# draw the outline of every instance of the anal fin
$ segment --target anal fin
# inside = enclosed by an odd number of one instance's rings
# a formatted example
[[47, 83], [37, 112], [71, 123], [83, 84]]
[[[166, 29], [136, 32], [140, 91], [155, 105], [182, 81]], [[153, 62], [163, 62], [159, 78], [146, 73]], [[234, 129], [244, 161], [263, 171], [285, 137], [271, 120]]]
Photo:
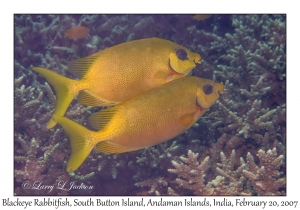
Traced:
[[125, 147], [118, 145], [115, 144], [109, 141], [103, 141], [105, 142], [101, 142], [96, 145], [96, 149], [101, 152], [113, 154], [118, 154], [122, 153], [129, 152], [137, 150], [136, 148], [131, 148]]
[[105, 102], [98, 98], [96, 94], [89, 90], [82, 90], [84, 91], [80, 91], [77, 98], [78, 103], [83, 104], [81, 105], [94, 106], [112, 106], [116, 104], [115, 102]]

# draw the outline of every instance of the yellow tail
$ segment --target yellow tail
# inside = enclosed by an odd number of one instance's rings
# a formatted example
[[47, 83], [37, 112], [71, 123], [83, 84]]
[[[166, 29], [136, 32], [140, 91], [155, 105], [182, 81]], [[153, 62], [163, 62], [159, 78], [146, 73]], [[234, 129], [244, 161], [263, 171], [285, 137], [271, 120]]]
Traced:
[[[41, 74], [48, 82], [54, 88], [56, 95], [56, 103], [55, 110], [53, 114], [53, 115], [57, 115], [64, 116], [64, 115], [68, 108], [71, 102], [75, 96], [80, 90], [78, 88], [81, 87], [75, 83], [79, 83], [79, 81], [70, 79], [56, 73], [47, 69], [39, 67], [33, 67], [32, 70], [37, 72]], [[48, 129], [53, 127], [57, 124], [56, 123], [52, 116], [48, 123], [47, 127]], [[76, 87], [77, 89], [73, 89]]]
[[84, 161], [87, 158], [91, 151], [99, 141], [96, 137], [100, 135], [97, 132], [91, 131], [75, 122], [67, 118], [55, 115], [53, 117], [57, 123], [59, 123], [63, 128], [67, 134], [70, 140], [72, 152], [67, 165], [67, 170], [68, 172], [72, 172], [76, 170]]

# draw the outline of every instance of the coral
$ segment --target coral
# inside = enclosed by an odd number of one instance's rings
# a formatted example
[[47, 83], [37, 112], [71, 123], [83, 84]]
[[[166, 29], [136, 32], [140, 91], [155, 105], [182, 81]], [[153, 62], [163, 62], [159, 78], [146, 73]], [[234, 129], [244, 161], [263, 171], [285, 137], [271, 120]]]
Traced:
[[[58, 143], [59, 136], [61, 131], [57, 130], [52, 138], [51, 144], [47, 147], [42, 148], [43, 155], [39, 154], [40, 152], [40, 148], [41, 140], [33, 138], [28, 141], [28, 136], [15, 135], [15, 141], [20, 142], [20, 148], [17, 146], [14, 147], [19, 148], [14, 152], [21, 155], [15, 155], [15, 176], [18, 187], [21, 182], [23, 188], [19, 187], [16, 188], [15, 193], [16, 195], [29, 194], [33, 194], [37, 195], [42, 191], [43, 193], [51, 195], [68, 193], [65, 191], [60, 191], [56, 189], [52, 191], [48, 189], [35, 190], [36, 187], [40, 185], [56, 185], [56, 182], [64, 181], [65, 182], [69, 181], [67, 173], [62, 166], [64, 158], [59, 150], [64, 146], [65, 142]], [[28, 186], [24, 186], [24, 182], [28, 184]]]
[[249, 152], [247, 155], [247, 166], [250, 170], [242, 170], [245, 177], [249, 179], [254, 189], [257, 191], [258, 195], [281, 195], [286, 193], [279, 191], [281, 187], [285, 187], [285, 182], [286, 184], [285, 178], [280, 178], [283, 174], [279, 172], [279, 170], [283, 162], [283, 155], [277, 156], [276, 148], [274, 147], [273, 149], [266, 152], [260, 149], [257, 155], [259, 159], [259, 167], [255, 164], [253, 156]]
[[151, 195], [151, 194], [156, 193], [154, 194], [158, 196], [162, 194], [159, 191], [160, 186], [167, 186], [168, 184], [168, 182], [162, 177], [158, 177], [154, 179], [143, 180], [145, 181], [135, 183], [135, 186], [140, 187], [148, 186], [152, 188], [147, 192], [147, 193]]
[[231, 111], [225, 106], [221, 102], [217, 103], [219, 105], [221, 117], [220, 119], [222, 123], [228, 125], [219, 129], [220, 131], [235, 135], [236, 136], [241, 136], [246, 139], [248, 138], [253, 139], [258, 142], [262, 141], [264, 135], [265, 135], [266, 131], [271, 132], [275, 132], [272, 136], [277, 136], [276, 130], [280, 131], [280, 123], [285, 121], [285, 111], [286, 113], [285, 104], [279, 106], [275, 109], [269, 110], [270, 109], [265, 109], [261, 107], [261, 101], [256, 100], [250, 105], [247, 104], [249, 101], [245, 102], [249, 109], [250, 110], [241, 117], [237, 116], [237, 114]]
[[[284, 194], [284, 191], [278, 191], [285, 187], [285, 178], [280, 178], [278, 177], [284, 175], [278, 171], [283, 161], [283, 154], [277, 157], [276, 148], [272, 150], [268, 150], [266, 154], [264, 150], [259, 150], [257, 155], [259, 158], [261, 167], [259, 168], [254, 162], [253, 156], [249, 153], [247, 155], [247, 165], [241, 156], [240, 160], [241, 164], [236, 170], [236, 154], [233, 149], [229, 158], [227, 158], [222, 151], [220, 155], [222, 163], [218, 163], [215, 171], [222, 176], [217, 176], [209, 182], [207, 176], [206, 176], [210, 166], [209, 161], [209, 157], [207, 157], [200, 163], [197, 161], [198, 155], [189, 150], [187, 159], [186, 157], [179, 157], [184, 163], [179, 163], [175, 161], [171, 161], [175, 169], [168, 169], [169, 172], [177, 174], [179, 178], [174, 181], [181, 187], [193, 191], [194, 195], [251, 195], [256, 193], [251, 191], [246, 181], [249, 180], [252, 186], [259, 195], [280, 195]], [[176, 194], [174, 190], [169, 189], [172, 195]], [[249, 171], [243, 168], [249, 168]]]
[[180, 157], [181, 161], [182, 161], [186, 164], [181, 163], [181, 164], [175, 161], [172, 161], [172, 163], [175, 168], [176, 169], [168, 169], [169, 172], [178, 174], [179, 178], [175, 180], [178, 185], [184, 188], [188, 189], [193, 190], [195, 195], [211, 195], [213, 190], [206, 188], [204, 181], [204, 179], [207, 169], [208, 169], [209, 157], [206, 157], [200, 164], [197, 160], [198, 156], [198, 152], [196, 154], [189, 150], [188, 152], [188, 156], [187, 158], [183, 157]]
[[246, 165], [242, 157], [240, 159], [241, 165], [235, 170], [234, 168], [236, 164], [236, 154], [235, 150], [232, 150], [232, 152], [229, 158], [226, 158], [225, 154], [222, 152], [220, 152], [220, 155], [222, 163], [217, 163], [218, 167], [216, 169], [217, 173], [218, 173], [223, 177], [217, 176], [210, 184], [216, 188], [215, 191], [218, 195], [240, 195], [243, 190], [243, 186], [245, 179], [242, 174], [242, 170], [246, 167]]
[[142, 156], [137, 158], [136, 162], [142, 165], [150, 165], [152, 169], [158, 167], [162, 169], [165, 165], [169, 163], [169, 161], [173, 159], [174, 155], [174, 154], [179, 148], [178, 144], [177, 146], [177, 142], [176, 140], [172, 142], [172, 143], [168, 148], [166, 144], [161, 144], [157, 145], [157, 149], [153, 148], [154, 147], [147, 148], [144, 150]]
[[[279, 42], [285, 40], [285, 24], [282, 23], [283, 17], [272, 17], [265, 15], [254, 15], [238, 16], [234, 15], [232, 18], [232, 24], [235, 33], [225, 33], [225, 37], [219, 36], [220, 32], [216, 29], [213, 30], [217, 33], [209, 33], [192, 27], [190, 30], [203, 36], [209, 42], [199, 46], [203, 60], [202, 75], [210, 73], [214, 79], [224, 81], [225, 85], [225, 93], [218, 103], [219, 107], [219, 121], [213, 123], [216, 125], [221, 125], [219, 131], [234, 135], [241, 135], [245, 138], [257, 137], [258, 132], [261, 138], [264, 134], [263, 132], [276, 117], [275, 126], [281, 127], [280, 123], [285, 121], [285, 116], [278, 118], [277, 113], [285, 113], [285, 76], [286, 72], [285, 59], [285, 47], [284, 42]], [[274, 37], [276, 37], [276, 45], [274, 45]], [[253, 125], [254, 118], [256, 120]]]
[[[285, 45], [282, 43], [274, 46], [274, 33], [279, 36], [278, 40], [285, 40], [285, 24], [278, 24], [279, 19], [272, 20], [266, 16], [240, 16], [231, 23], [236, 27], [234, 34], [224, 34], [229, 39], [227, 54], [220, 56], [221, 60], [228, 61], [221, 64], [216, 64], [217, 68], [215, 72], [215, 77], [224, 78], [226, 82], [225, 87], [226, 91], [224, 96], [218, 103], [220, 110], [220, 121], [224, 126], [219, 131], [234, 135], [241, 135], [245, 138], [252, 138], [257, 140], [261, 140], [264, 134], [265, 130], [268, 130], [270, 126], [274, 126], [276, 130], [280, 130], [281, 124], [285, 122], [285, 104], [283, 100], [285, 93], [285, 77], [286, 69], [284, 60], [285, 58]], [[264, 31], [258, 31], [262, 27]], [[240, 101], [235, 104], [234, 101]], [[247, 25], [243, 22], [246, 21]]]
[[[179, 158], [185, 163], [180, 164], [175, 161], [171, 161], [175, 169], [168, 169], [169, 172], [177, 174], [179, 178], [174, 181], [181, 187], [187, 189], [192, 190], [194, 195], [246, 195], [246, 192], [242, 192], [245, 180], [242, 174], [242, 170], [246, 165], [241, 157], [241, 166], [234, 170], [236, 160], [235, 151], [233, 150], [231, 154], [229, 159], [227, 159], [223, 152], [220, 153], [222, 164], [218, 164], [221, 168], [218, 167], [214, 170], [219, 174], [223, 176], [218, 176], [209, 182], [207, 181], [208, 179], [206, 175], [210, 167], [209, 160], [210, 159], [208, 156], [200, 163], [197, 161], [198, 153], [194, 153], [189, 150], [187, 158], [183, 157]], [[175, 191], [171, 189], [171, 195], [176, 195]]]
[[44, 86], [41, 85], [36, 88], [31, 86], [27, 87], [22, 83], [26, 80], [26, 76], [23, 76], [15, 80], [14, 109], [15, 114], [14, 115], [14, 121], [15, 129], [24, 129], [32, 137], [36, 137], [38, 136], [42, 138], [51, 136], [51, 131], [46, 129], [46, 124], [52, 113], [47, 113], [48, 108], [45, 104], [41, 103], [44, 98]]

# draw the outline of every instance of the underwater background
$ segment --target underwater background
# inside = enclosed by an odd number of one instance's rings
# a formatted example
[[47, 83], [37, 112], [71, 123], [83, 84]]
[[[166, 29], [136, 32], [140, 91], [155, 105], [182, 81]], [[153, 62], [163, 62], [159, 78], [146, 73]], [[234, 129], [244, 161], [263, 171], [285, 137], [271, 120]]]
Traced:
[[[286, 195], [286, 15], [213, 15], [207, 19], [197, 20], [193, 14], [177, 15], [14, 15], [14, 179], [14, 195]], [[192, 75], [224, 83], [225, 92], [203, 117], [187, 131], [181, 135], [164, 143], [152, 147], [118, 155], [111, 155], [93, 151], [82, 165], [73, 173], [66, 172], [66, 164], [71, 151], [68, 138], [59, 124], [52, 129], [45, 128], [54, 110], [56, 96], [44, 78], [31, 70], [31, 66], [41, 66], [73, 79], [67, 68], [68, 62], [88, 55], [123, 42], [149, 37], [157, 37], [169, 40], [186, 47], [192, 51], [201, 55], [201, 64], [194, 69]], [[65, 116], [85, 126], [87, 118], [101, 108], [83, 106], [73, 100]], [[88, 35], [79, 39], [70, 39], [65, 35], [66, 31], [79, 25], [90, 28]], [[52, 190], [47, 189], [35, 190], [34, 186], [60, 185], [64, 183], [69, 186], [72, 182], [87, 188], [64, 190], [56, 188]]]

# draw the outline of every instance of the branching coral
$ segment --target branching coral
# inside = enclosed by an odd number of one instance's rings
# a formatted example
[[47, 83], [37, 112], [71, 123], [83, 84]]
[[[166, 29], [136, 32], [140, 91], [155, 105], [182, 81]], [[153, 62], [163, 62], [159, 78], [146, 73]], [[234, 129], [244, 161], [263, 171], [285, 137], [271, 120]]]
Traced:
[[146, 148], [143, 152], [142, 156], [141, 157], [137, 157], [137, 161], [136, 162], [142, 165], [149, 165], [153, 168], [159, 167], [160, 168], [164, 168], [165, 164], [170, 162], [170, 160], [172, 160], [174, 156], [174, 154], [179, 148], [178, 144], [177, 146], [177, 141], [173, 141], [171, 145], [168, 148], [165, 142], [165, 144], [158, 144], [156, 148], [154, 147]]
[[[15, 155], [15, 172], [16, 182], [21, 183], [23, 188], [19, 187], [15, 190], [15, 194], [19, 195], [22, 194], [35, 194], [39, 195], [40, 191], [35, 189], [40, 185], [56, 185], [57, 181], [62, 181], [66, 182], [69, 181], [67, 173], [62, 167], [63, 161], [65, 157], [60, 151], [65, 143], [66, 142], [60, 143], [58, 141], [60, 130], [58, 130], [52, 138], [52, 143], [47, 147], [43, 148], [44, 155], [40, 156], [40, 144], [42, 144], [41, 140], [33, 138], [28, 142], [26, 135], [25, 138], [20, 135], [15, 136], [15, 140], [20, 143], [20, 147], [16, 145], [17, 150], [14, 152], [21, 155]], [[46, 194], [50, 195], [61, 194], [68, 193], [66, 192], [55, 189], [53, 191], [49, 191], [49, 189], [40, 189]], [[24, 182], [28, 184], [28, 186], [24, 186]]]
[[172, 163], [175, 168], [176, 169], [168, 169], [169, 172], [178, 174], [179, 178], [175, 180], [178, 185], [184, 188], [188, 189], [193, 190], [195, 195], [209, 195], [213, 194], [211, 189], [207, 189], [205, 184], [204, 183], [204, 179], [207, 169], [208, 169], [209, 157], [206, 157], [200, 164], [197, 160], [198, 156], [198, 152], [196, 154], [189, 150], [188, 153], [188, 157], [186, 158], [184, 157], [180, 157], [181, 161], [182, 161], [186, 164], [175, 162], [177, 161], [172, 161]]
[[[261, 131], [268, 130], [270, 126], [278, 125], [281, 120], [284, 120], [284, 118], [280, 119], [277, 113], [281, 112], [285, 113], [285, 105], [276, 108], [271, 110], [262, 108], [261, 105], [261, 101], [256, 100], [249, 106], [249, 111], [241, 117], [237, 116], [237, 114], [231, 111], [225, 106], [219, 102], [218, 104], [220, 108], [220, 112], [222, 116], [220, 120], [224, 123], [228, 125], [224, 128], [220, 128], [221, 131], [231, 133], [237, 133], [236, 136], [242, 136], [245, 138], [251, 138], [259, 140], [263, 139], [262, 138]], [[250, 101], [247, 101], [246, 104], [247, 106]]]
[[135, 183], [135, 186], [139, 187], [143, 187], [147, 186], [152, 188], [146, 193], [150, 194], [161, 195], [160, 191], [159, 193], [161, 187], [169, 185], [168, 184], [168, 182], [162, 177], [158, 177], [154, 179], [143, 180], [145, 181]]
[[[236, 168], [236, 155], [234, 149], [228, 159], [222, 151], [220, 155], [222, 163], [218, 163], [215, 171], [222, 176], [216, 176], [212, 181], [207, 181], [206, 175], [209, 168], [209, 157], [207, 157], [200, 163], [197, 161], [198, 155], [188, 150], [188, 158], [182, 157], [179, 158], [185, 163], [179, 163], [175, 161], [171, 161], [175, 169], [168, 169], [169, 172], [177, 174], [179, 178], [174, 181], [181, 187], [186, 189], [193, 190], [195, 195], [250, 195], [255, 193], [250, 191], [249, 187], [246, 186], [246, 179], [250, 180], [251, 185], [259, 195], [282, 195], [280, 188], [284, 187], [285, 183], [285, 178], [279, 178], [280, 175], [279, 168], [282, 164], [283, 156], [281, 155], [277, 157], [276, 148], [274, 148], [266, 153], [262, 150], [259, 150], [257, 155], [260, 159], [260, 168], [255, 164], [252, 156], [249, 152], [247, 155], [247, 165], [241, 156], [240, 161], [241, 165]], [[243, 168], [249, 168], [249, 171]]]
[[[222, 177], [222, 182], [223, 182], [222, 186], [219, 181], [217, 185], [215, 180], [211, 183], [216, 187], [216, 191], [219, 195], [220, 194], [224, 193], [224, 195], [240, 195], [240, 194], [243, 190], [244, 177], [242, 175], [242, 171], [246, 166], [246, 165], [242, 157], [240, 159], [241, 164], [235, 171], [234, 168], [236, 164], [236, 154], [235, 150], [232, 150], [232, 152], [229, 158], [226, 158], [225, 154], [222, 151], [220, 154], [222, 164], [218, 163], [218, 168], [217, 166], [216, 170]], [[223, 188], [219, 189], [218, 188], [218, 187], [222, 187], [223, 184]], [[221, 178], [216, 177], [216, 180]]]
[[247, 165], [250, 170], [243, 170], [243, 174], [249, 179], [254, 189], [257, 191], [258, 195], [283, 195], [279, 188], [285, 187], [285, 182], [286, 184], [285, 178], [282, 178], [282, 173], [278, 172], [283, 162], [283, 155], [277, 156], [276, 148], [274, 147], [273, 149], [266, 152], [260, 149], [257, 155], [259, 159], [259, 167], [255, 164], [253, 156], [249, 152], [247, 155]]

